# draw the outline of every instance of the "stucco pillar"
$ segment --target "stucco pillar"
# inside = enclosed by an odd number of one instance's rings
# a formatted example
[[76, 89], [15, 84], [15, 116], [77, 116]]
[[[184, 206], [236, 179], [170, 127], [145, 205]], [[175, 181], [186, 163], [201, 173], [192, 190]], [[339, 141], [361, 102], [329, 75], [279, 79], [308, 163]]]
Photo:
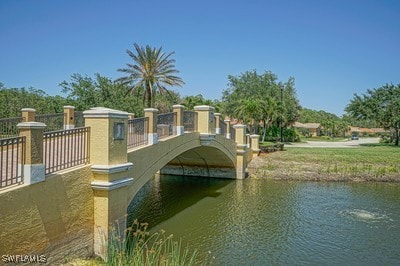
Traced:
[[43, 162], [43, 133], [46, 126], [44, 123], [36, 122], [22, 122], [17, 125], [19, 132], [19, 136], [25, 136], [26, 140], [25, 151], [24, 176], [24, 184], [32, 184], [46, 180], [45, 179], [45, 166]]
[[133, 184], [132, 171], [133, 164], [127, 161], [127, 131], [128, 113], [116, 110], [105, 108], [93, 108], [83, 112], [85, 119], [85, 126], [90, 127], [90, 157], [91, 167], [94, 179], [91, 183], [92, 188], [94, 192], [94, 253], [106, 259], [107, 253], [107, 245], [111, 228], [118, 225], [122, 232], [126, 226], [126, 215], [128, 204], [127, 187]]
[[245, 172], [247, 165], [247, 148], [245, 132], [246, 126], [241, 124], [237, 124], [233, 126], [233, 127], [235, 131], [235, 138], [237, 149], [236, 151], [237, 155], [236, 177], [238, 179], [244, 179], [245, 177]]
[[214, 117], [214, 109], [213, 107], [202, 105], [204, 106], [195, 106], [194, 109], [196, 111], [197, 115], [197, 130], [199, 133], [210, 134], [215, 134]]
[[229, 119], [225, 119], [224, 122], [226, 125], [226, 137], [227, 139], [231, 139], [231, 121]]
[[148, 133], [148, 144], [152, 145], [153, 144], [157, 144], [158, 142], [157, 123], [157, 121], [158, 109], [152, 108], [146, 108], [145, 110], [144, 108], [145, 115], [148, 119], [148, 126], [149, 124]]
[[259, 141], [260, 135], [255, 134], [251, 134], [253, 135], [250, 135], [251, 143], [251, 149], [253, 153], [253, 158], [257, 156], [260, 151], [259, 145]]
[[23, 120], [21, 121], [26, 122], [34, 122], [35, 120], [35, 118], [36, 110], [32, 108], [23, 108], [22, 110], [21, 108], [21, 113]]
[[221, 113], [216, 113], [214, 114], [215, 124], [215, 133], [217, 134], [221, 134], [221, 128], [220, 124], [221, 120], [220, 122]]
[[128, 115], [128, 119], [131, 120], [135, 118], [135, 114], [133, 113], [129, 113]]
[[75, 128], [75, 107], [73, 106], [65, 106], [63, 107], [64, 111], [64, 129], [71, 129]]
[[185, 106], [181, 105], [173, 105], [173, 112], [177, 113], [176, 114], [176, 129], [177, 135], [183, 135], [184, 133], [183, 116]]

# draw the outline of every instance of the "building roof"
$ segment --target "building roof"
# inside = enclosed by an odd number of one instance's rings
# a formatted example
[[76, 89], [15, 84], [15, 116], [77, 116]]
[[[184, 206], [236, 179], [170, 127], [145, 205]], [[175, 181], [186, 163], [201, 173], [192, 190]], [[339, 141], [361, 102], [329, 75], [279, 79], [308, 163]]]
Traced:
[[310, 129], [314, 129], [321, 128], [321, 124], [319, 123], [305, 123], [295, 122], [293, 125], [293, 127], [302, 128]]

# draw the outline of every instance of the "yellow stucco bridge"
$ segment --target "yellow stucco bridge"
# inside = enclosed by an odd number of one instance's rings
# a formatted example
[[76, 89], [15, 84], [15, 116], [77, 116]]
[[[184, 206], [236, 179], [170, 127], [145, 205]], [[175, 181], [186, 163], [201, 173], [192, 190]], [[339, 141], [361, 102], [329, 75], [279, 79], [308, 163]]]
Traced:
[[[108, 109], [98, 108], [85, 111], [85, 124], [91, 128], [91, 146], [97, 149], [92, 148], [90, 157], [94, 179], [91, 183], [94, 193], [94, 225], [98, 232], [94, 234], [94, 250], [97, 255], [104, 252], [101, 239], [106, 234], [109, 224], [117, 220], [124, 228], [127, 207], [141, 187], [157, 173], [165, 174], [222, 178], [241, 179], [245, 178], [247, 165], [258, 151], [258, 135], [246, 136], [244, 125], [233, 125], [234, 134], [230, 133], [220, 134], [220, 114], [214, 114], [214, 108], [207, 106], [196, 106], [196, 132], [185, 132], [183, 121], [184, 106], [174, 105], [175, 121], [175, 135], [158, 140], [157, 131], [157, 109], [145, 109], [145, 116], [149, 122], [148, 145], [127, 149], [127, 138], [121, 137], [116, 140], [116, 124], [127, 129], [128, 113]], [[233, 134], [235, 139], [229, 137]], [[129, 134], [128, 129], [124, 133]]]
[[[29, 166], [31, 177], [26, 176], [24, 185], [0, 193], [1, 210], [0, 227], [3, 241], [0, 245], [0, 252], [44, 253], [56, 260], [65, 256], [65, 249], [81, 256], [89, 256], [93, 253], [105, 257], [110, 226], [117, 222], [122, 232], [126, 226], [127, 208], [141, 187], [158, 173], [163, 174], [238, 179], [245, 179], [247, 164], [259, 153], [258, 135], [246, 135], [246, 126], [239, 124], [231, 126], [229, 121], [221, 120], [221, 115], [214, 112], [214, 108], [209, 106], [195, 106], [194, 126], [190, 131], [184, 127], [184, 106], [174, 105], [174, 112], [173, 134], [160, 138], [160, 125], [157, 121], [158, 109], [145, 109], [145, 115], [148, 131], [145, 135], [147, 140], [144, 145], [130, 146], [129, 139], [132, 135], [128, 113], [106, 108], [93, 108], [84, 112], [85, 126], [90, 128], [90, 164], [72, 168], [46, 175], [38, 175], [42, 168], [40, 161], [42, 154], [35, 155], [35, 136], [42, 136], [36, 133], [28, 134], [27, 146], [32, 158], [36, 156], [39, 164], [28, 158], [25, 168]], [[32, 122], [30, 132], [37, 130], [38, 125]], [[27, 237], [31, 240], [25, 243], [18, 240]], [[163, 129], [170, 130], [172, 126], [168, 126]]]

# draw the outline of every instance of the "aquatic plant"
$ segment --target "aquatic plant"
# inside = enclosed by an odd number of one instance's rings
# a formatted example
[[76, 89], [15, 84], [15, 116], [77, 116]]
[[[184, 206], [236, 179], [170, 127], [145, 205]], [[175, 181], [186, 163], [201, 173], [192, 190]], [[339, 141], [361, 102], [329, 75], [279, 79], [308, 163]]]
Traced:
[[132, 225], [122, 232], [121, 231], [118, 225], [111, 228], [111, 232], [108, 247], [107, 265], [191, 265], [206, 264], [206, 261], [200, 262], [197, 256], [198, 254], [196, 250], [190, 250], [189, 247], [183, 247], [181, 240], [177, 241], [173, 239], [173, 235], [167, 235], [164, 230], [151, 234], [148, 232], [148, 223], [139, 223], [136, 219]]

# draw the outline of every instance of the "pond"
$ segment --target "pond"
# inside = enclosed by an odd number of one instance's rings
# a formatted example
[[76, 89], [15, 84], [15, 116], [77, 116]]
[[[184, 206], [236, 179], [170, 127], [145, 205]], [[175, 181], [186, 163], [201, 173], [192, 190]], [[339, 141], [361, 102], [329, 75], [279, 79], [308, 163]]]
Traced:
[[164, 230], [169, 234], [173, 234], [175, 239], [181, 238], [184, 244], [211, 258], [214, 265], [263, 265], [267, 264], [282, 265], [334, 265], [341, 264], [364, 265], [400, 265], [400, 185], [392, 183], [335, 183], [276, 181], [261, 179], [231, 180], [176, 176], [159, 176], [148, 182], [139, 192], [128, 208], [130, 219], [136, 218], [149, 223], [152, 231]]

